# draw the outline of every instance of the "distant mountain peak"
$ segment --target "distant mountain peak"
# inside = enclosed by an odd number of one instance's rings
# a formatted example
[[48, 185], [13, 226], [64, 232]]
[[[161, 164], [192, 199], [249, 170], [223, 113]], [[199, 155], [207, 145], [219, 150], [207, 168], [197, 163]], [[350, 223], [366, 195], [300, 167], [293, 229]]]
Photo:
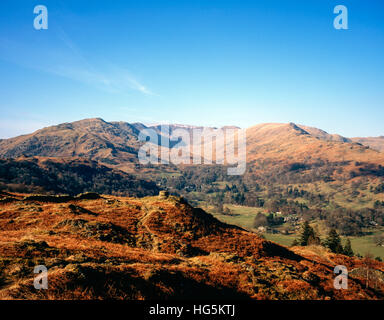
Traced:
[[327, 141], [344, 142], [352, 142], [351, 140], [347, 138], [337, 134], [330, 134], [324, 130], [313, 127], [302, 125], [296, 125], [299, 127], [303, 130], [305, 131], [312, 136], [321, 140]]
[[[137, 154], [142, 142], [138, 141], [139, 131], [149, 127], [141, 123], [115, 122], [108, 122], [100, 118], [90, 118], [69, 123], [65, 123], [41, 129], [33, 133], [9, 139], [0, 140], [0, 158], [16, 158], [24, 155], [28, 157], [36, 156], [41, 157], [81, 157], [102, 162], [108, 165], [124, 169], [132, 167], [138, 161]], [[265, 123], [256, 125], [247, 129], [247, 159], [270, 158], [288, 159], [293, 156], [297, 158], [300, 153], [303, 158], [309, 157], [307, 156], [332, 160], [339, 159], [341, 154], [348, 154], [351, 161], [360, 161], [372, 158], [372, 161], [382, 161], [381, 155], [376, 156], [373, 151], [367, 152], [367, 146], [379, 151], [384, 151], [384, 138], [359, 138], [349, 139], [336, 134], [330, 134], [323, 130], [290, 122], [291, 123]], [[190, 131], [196, 128], [204, 129], [208, 127], [180, 124], [170, 124], [170, 134], [178, 128]], [[153, 125], [149, 126], [161, 134], [161, 125]], [[324, 152], [322, 141], [331, 142], [327, 146], [327, 152]], [[224, 129], [237, 127], [225, 126]]]
[[290, 122], [289, 125], [290, 127], [301, 134], [308, 135], [310, 134], [305, 130], [294, 123]]

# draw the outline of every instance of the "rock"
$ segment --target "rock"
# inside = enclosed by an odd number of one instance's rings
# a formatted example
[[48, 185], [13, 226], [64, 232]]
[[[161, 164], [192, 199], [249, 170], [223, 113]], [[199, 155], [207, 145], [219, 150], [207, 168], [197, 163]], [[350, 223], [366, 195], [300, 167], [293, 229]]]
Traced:
[[101, 198], [101, 197], [98, 193], [92, 192], [87, 192], [79, 194], [74, 198], [78, 199], [85, 200], [96, 200]]
[[167, 199], [169, 196], [169, 192], [164, 190], [163, 190], [159, 192], [159, 198], [163, 199]]
[[78, 215], [81, 214], [87, 214], [97, 216], [97, 214], [91, 211], [76, 205], [71, 204], [67, 207], [70, 209], [71, 213]]

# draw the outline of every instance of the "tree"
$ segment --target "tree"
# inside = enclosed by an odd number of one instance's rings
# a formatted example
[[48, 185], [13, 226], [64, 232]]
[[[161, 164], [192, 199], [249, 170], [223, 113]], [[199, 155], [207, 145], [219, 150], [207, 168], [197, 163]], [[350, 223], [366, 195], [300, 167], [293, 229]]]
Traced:
[[370, 287], [369, 286], [369, 281], [372, 269], [373, 269], [374, 265], [373, 255], [370, 253], [366, 253], [364, 258], [363, 261], [362, 261], [365, 268], [366, 276], [366, 288]]
[[274, 217], [273, 213], [269, 213], [267, 216], [267, 220], [268, 226], [273, 226], [274, 224]]
[[306, 246], [312, 244], [318, 244], [320, 243], [320, 239], [319, 238], [315, 233], [315, 232], [311, 226], [309, 225], [308, 221], [305, 221], [302, 227], [302, 232], [299, 241], [298, 241], [301, 246]]
[[354, 256], [354, 252], [353, 252], [350, 239], [347, 239], [346, 243], [343, 250], [344, 255], [346, 255], [350, 257]]
[[267, 226], [268, 224], [267, 217], [262, 213], [260, 212], [259, 211], [254, 219], [254, 220], [253, 226], [256, 228], [263, 226]]
[[314, 231], [313, 235], [310, 235], [307, 242], [307, 245], [320, 245], [321, 243], [320, 239], [317, 235], [316, 237], [316, 233]]
[[223, 211], [223, 214], [226, 215], [231, 215], [231, 210], [226, 206]]
[[329, 233], [327, 238], [325, 241], [325, 246], [329, 248], [333, 253], [340, 253], [342, 254], [344, 250], [342, 245], [340, 237], [336, 230], [337, 229], [332, 228]]
[[382, 234], [378, 234], [380, 235], [375, 235], [373, 240], [376, 245], [379, 246], [383, 246], [384, 244], [384, 235]]
[[219, 213], [223, 213], [224, 211], [224, 207], [222, 202], [219, 202], [216, 207], [216, 208], [218, 212]]

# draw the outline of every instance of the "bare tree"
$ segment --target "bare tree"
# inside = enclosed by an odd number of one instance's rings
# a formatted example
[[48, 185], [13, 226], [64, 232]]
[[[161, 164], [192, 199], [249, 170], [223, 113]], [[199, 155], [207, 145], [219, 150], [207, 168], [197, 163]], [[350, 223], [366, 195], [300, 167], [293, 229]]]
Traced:
[[373, 239], [374, 243], [378, 246], [383, 246], [384, 244], [384, 235], [382, 234], [377, 234], [379, 235], [375, 235]]
[[374, 264], [373, 255], [370, 253], [366, 253], [362, 261], [365, 269], [366, 277], [366, 288], [370, 287], [369, 286], [369, 284], [370, 274], [374, 266]]

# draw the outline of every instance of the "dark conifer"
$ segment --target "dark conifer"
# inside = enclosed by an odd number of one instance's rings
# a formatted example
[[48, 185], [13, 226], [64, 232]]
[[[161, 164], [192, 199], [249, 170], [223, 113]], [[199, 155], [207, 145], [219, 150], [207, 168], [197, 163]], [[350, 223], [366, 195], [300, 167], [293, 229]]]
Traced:
[[344, 247], [344, 255], [350, 256], [350, 257], [354, 256], [354, 252], [353, 252], [350, 239], [347, 239], [346, 243]]
[[337, 229], [332, 228], [329, 233], [327, 238], [325, 241], [325, 246], [329, 248], [333, 253], [340, 253], [342, 254], [344, 250], [342, 245], [340, 237], [336, 230]]

